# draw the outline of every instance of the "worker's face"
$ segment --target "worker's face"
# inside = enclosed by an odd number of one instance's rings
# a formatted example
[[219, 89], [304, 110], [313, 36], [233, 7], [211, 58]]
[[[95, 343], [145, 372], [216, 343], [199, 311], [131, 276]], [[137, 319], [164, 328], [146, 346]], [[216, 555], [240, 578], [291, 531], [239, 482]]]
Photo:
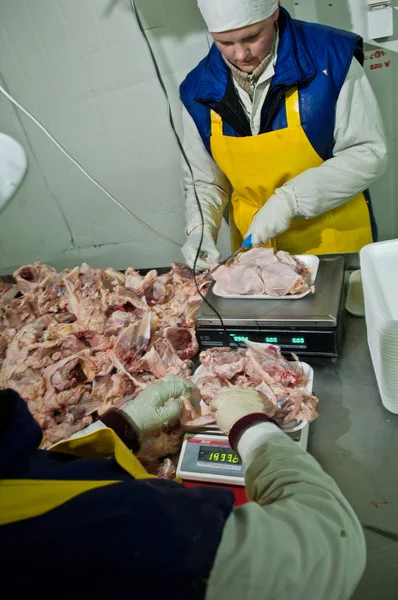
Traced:
[[267, 55], [271, 52], [274, 38], [274, 25], [279, 16], [279, 8], [273, 16], [259, 23], [239, 29], [227, 32], [212, 34], [216, 45], [223, 55], [232, 63], [243, 72], [250, 73], [254, 71], [261, 63]]

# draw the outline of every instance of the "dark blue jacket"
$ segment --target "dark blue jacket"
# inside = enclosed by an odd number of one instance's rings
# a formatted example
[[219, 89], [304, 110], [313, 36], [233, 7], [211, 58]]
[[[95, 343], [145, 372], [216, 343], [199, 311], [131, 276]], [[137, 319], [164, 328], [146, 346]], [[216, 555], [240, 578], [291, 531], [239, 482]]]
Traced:
[[[320, 25], [293, 20], [287, 11], [281, 8], [279, 22], [280, 39], [274, 77], [262, 111], [261, 133], [281, 129], [287, 127], [285, 104], [284, 100], [286, 91], [294, 86], [298, 86], [301, 118], [304, 129], [312, 145], [322, 159], [326, 160], [333, 156], [336, 103], [354, 55], [362, 64], [363, 60], [362, 41], [360, 37], [351, 33]], [[230, 136], [252, 136], [249, 122], [240, 103], [233, 83], [231, 74], [217, 47], [213, 45], [208, 55], [187, 77], [181, 86], [180, 91], [182, 102], [195, 122], [206, 148], [211, 152], [210, 145], [211, 130], [210, 109], [220, 114], [224, 121], [224, 134]]]
[[231, 512], [234, 500], [232, 493], [224, 490], [200, 488], [188, 490], [173, 482], [158, 480], [136, 481], [111, 459], [81, 459], [38, 449], [43, 434], [30, 414], [25, 403], [14, 391], [0, 392], [0, 479], [83, 480], [120, 481], [120, 483], [83, 493], [42, 516], [0, 526], [1, 568], [2, 590], [8, 596], [42, 597], [48, 595], [58, 598], [114, 598], [149, 599], [153, 598], [194, 599], [204, 598], [207, 580], [212, 568], [226, 519]]

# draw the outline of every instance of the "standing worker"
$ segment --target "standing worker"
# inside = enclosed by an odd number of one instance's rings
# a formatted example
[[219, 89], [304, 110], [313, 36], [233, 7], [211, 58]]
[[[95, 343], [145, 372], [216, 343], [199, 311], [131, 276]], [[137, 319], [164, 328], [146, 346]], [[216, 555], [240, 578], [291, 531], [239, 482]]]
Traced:
[[[246, 467], [246, 485], [251, 502], [233, 510], [233, 492], [208, 486], [192, 489], [148, 475], [134, 456], [110, 428], [57, 444], [49, 451], [39, 449], [42, 433], [23, 400], [12, 390], [0, 392], [0, 532], [2, 588], [18, 598], [43, 596], [43, 589], [61, 599], [94, 597], [98, 600], [132, 597], [136, 600], [158, 598], [181, 600], [349, 600], [365, 566], [365, 544], [361, 527], [353, 511], [334, 482], [311, 456], [296, 445], [264, 414], [264, 406], [257, 392], [235, 387], [223, 391], [212, 405], [220, 429], [229, 434], [231, 445], [239, 452]], [[177, 377], [169, 376], [150, 386], [124, 409], [122, 419], [128, 412], [129, 440], [139, 432], [158, 427], [165, 421], [179, 416], [182, 396], [193, 392], [193, 384]]]
[[[216, 243], [224, 212], [229, 200], [229, 183], [233, 190], [230, 209], [231, 244], [235, 251], [250, 234], [254, 245], [263, 244], [295, 254], [316, 254], [357, 252], [376, 237], [376, 227], [367, 190], [384, 172], [386, 165], [386, 146], [378, 104], [362, 67], [363, 57], [362, 39], [357, 35], [321, 25], [294, 20], [275, 0], [198, 0], [198, 5], [215, 42], [206, 58], [188, 75], [180, 90], [183, 105], [184, 145], [193, 170], [197, 194], [204, 217], [204, 234], [197, 268], [208, 269], [207, 259], [216, 262], [221, 258]], [[188, 264], [193, 265], [201, 241], [202, 220], [190, 172], [185, 165], [186, 229], [187, 241], [182, 251]]]

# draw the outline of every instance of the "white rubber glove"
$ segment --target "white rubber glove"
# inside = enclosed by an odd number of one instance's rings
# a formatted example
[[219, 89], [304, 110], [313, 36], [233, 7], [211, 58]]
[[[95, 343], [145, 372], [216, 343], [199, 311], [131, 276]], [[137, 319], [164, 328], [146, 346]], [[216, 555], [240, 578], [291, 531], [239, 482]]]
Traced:
[[219, 429], [228, 435], [233, 427], [238, 421], [247, 416], [252, 414], [259, 413], [265, 414], [264, 405], [258, 393], [252, 389], [245, 389], [239, 386], [235, 386], [231, 388], [225, 388], [212, 402], [210, 406], [211, 410], [216, 413], [216, 418]]
[[149, 431], [153, 430], [169, 422], [178, 422], [182, 406], [181, 396], [187, 396], [196, 391], [195, 385], [179, 376], [168, 375], [162, 379], [153, 383], [144, 390], [132, 401], [122, 407], [121, 412], [129, 418], [133, 423], [137, 432]]
[[272, 239], [288, 230], [293, 219], [299, 215], [296, 199], [292, 196], [275, 193], [257, 213], [254, 218], [245, 238], [252, 235], [252, 242], [253, 246], [261, 244], [266, 244]]
[[[221, 255], [216, 245], [215, 241], [216, 235], [210, 226], [205, 225], [204, 230], [203, 241], [201, 247], [201, 252], [196, 265], [196, 269], [201, 271], [208, 270], [210, 267], [208, 260], [215, 263], [220, 261]], [[202, 227], [200, 226], [191, 231], [182, 250], [185, 260], [189, 267], [193, 268], [197, 252], [200, 244]]]

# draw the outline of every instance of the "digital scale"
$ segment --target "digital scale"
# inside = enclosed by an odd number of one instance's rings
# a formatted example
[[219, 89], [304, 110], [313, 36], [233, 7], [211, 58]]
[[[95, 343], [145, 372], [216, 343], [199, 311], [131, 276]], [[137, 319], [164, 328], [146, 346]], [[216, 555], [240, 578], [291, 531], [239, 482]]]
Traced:
[[[245, 469], [237, 453], [231, 448], [228, 438], [221, 434], [192, 433], [185, 436], [177, 467], [177, 476], [185, 481], [206, 484], [221, 484], [233, 488], [245, 486]], [[303, 449], [307, 449], [309, 429], [309, 424], [304, 429], [288, 435]]]
[[177, 477], [181, 477], [183, 480], [196, 481], [206, 483], [218, 483], [230, 486], [244, 486], [245, 482], [244, 477], [245, 473], [245, 469], [238, 454], [231, 448], [228, 438], [224, 436], [195, 434], [185, 436], [181, 452], [177, 469]]
[[203, 302], [196, 320], [196, 330], [201, 350], [213, 347], [237, 347], [239, 342], [250, 341], [278, 345], [285, 354], [293, 352], [301, 356], [339, 357], [344, 325], [344, 284], [345, 264], [344, 257], [338, 256], [321, 258], [316, 281], [316, 292], [299, 300], [270, 300], [228, 299], [215, 296], [211, 289], [206, 297], [209, 302], [221, 315], [228, 333], [221, 327], [219, 318], [209, 305]]

